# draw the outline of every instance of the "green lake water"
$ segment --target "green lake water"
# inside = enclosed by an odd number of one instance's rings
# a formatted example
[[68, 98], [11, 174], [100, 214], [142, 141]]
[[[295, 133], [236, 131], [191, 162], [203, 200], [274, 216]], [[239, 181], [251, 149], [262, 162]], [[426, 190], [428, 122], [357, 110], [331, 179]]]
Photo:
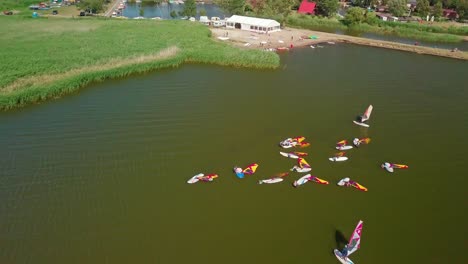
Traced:
[[[468, 146], [467, 85], [468, 64], [462, 61], [349, 45], [337, 45], [314, 49], [296, 49], [282, 56], [282, 68], [271, 72], [202, 65], [186, 65], [179, 68], [97, 84], [59, 100], [0, 114], [0, 263], [244, 263], [314, 263], [329, 264], [339, 263], [332, 252], [343, 235], [347, 240], [359, 219], [364, 221], [361, 249], [350, 257], [356, 263], [460, 263], [464, 259], [468, 232], [466, 150]], [[258, 186], [257, 181], [288, 170], [296, 161], [279, 156], [277, 143], [282, 139], [303, 134], [312, 146], [297, 150], [309, 152], [307, 159], [313, 168], [312, 174], [329, 181], [330, 185], [309, 183], [296, 189], [290, 185], [301, 175], [293, 172], [282, 183]], [[333, 154], [335, 141], [371, 136], [371, 144], [348, 151], [349, 162], [333, 163], [327, 160]], [[232, 172], [233, 165], [244, 166], [254, 161], [260, 164], [256, 174], [240, 181]], [[370, 104], [375, 105], [369, 129], [356, 126], [351, 121]], [[199, 172], [220, 174], [216, 182], [190, 185], [185, 182]], [[368, 188], [368, 192], [336, 186], [336, 181], [348, 176]], [[380, 168], [383, 161], [408, 164], [411, 168], [390, 174]]]

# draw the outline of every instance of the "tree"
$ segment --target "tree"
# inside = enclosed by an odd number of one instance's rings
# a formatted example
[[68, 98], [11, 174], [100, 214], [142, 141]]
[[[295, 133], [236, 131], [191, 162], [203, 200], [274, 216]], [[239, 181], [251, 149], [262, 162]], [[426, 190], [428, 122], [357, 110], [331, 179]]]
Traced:
[[171, 18], [173, 18], [173, 19], [177, 17], [177, 12], [174, 10], [173, 9], [170, 13]]
[[202, 16], [206, 16], [207, 15], [207, 11], [205, 9], [201, 9], [199, 12], [199, 15]]
[[364, 14], [365, 10], [359, 7], [352, 7], [348, 9], [346, 14], [344, 18], [344, 23], [347, 25], [358, 24], [364, 21], [365, 19]]
[[388, 3], [388, 8], [389, 12], [393, 14], [395, 16], [399, 17], [404, 15], [407, 14], [408, 10], [407, 5], [407, 1], [405, 0], [389, 0]]
[[141, 7], [140, 6], [139, 12], [139, 16], [142, 17], [144, 16], [144, 9]]
[[103, 11], [103, 7], [104, 1], [102, 0], [82, 0], [79, 5], [80, 8], [84, 10], [89, 10], [90, 13], [98, 13], [102, 11]]
[[246, 1], [244, 0], [214, 0], [214, 3], [217, 5], [226, 12], [233, 15], [243, 15], [245, 12]]
[[443, 9], [442, 4], [441, 2], [437, 2], [434, 6], [433, 11], [434, 16], [437, 18], [439, 18], [443, 16]]
[[295, 0], [266, 0], [265, 3], [263, 11], [263, 15], [276, 16], [280, 21], [282, 23], [284, 22], [291, 12], [292, 8], [295, 4]]
[[376, 15], [375, 12], [372, 12], [366, 11], [365, 15], [363, 16], [365, 16], [365, 20], [364, 22], [371, 25], [374, 25], [379, 23], [379, 20]]
[[197, 10], [195, 0], [186, 0], [184, 6], [184, 10], [183, 8], [182, 14], [185, 16], [192, 17], [196, 16], [197, 12]]
[[334, 16], [337, 12], [339, 6], [339, 2], [336, 0], [317, 0], [316, 4], [319, 13], [324, 15], [327, 16]]
[[427, 0], [417, 0], [416, 9], [419, 14], [421, 17], [425, 17], [430, 14], [430, 10], [429, 1]]

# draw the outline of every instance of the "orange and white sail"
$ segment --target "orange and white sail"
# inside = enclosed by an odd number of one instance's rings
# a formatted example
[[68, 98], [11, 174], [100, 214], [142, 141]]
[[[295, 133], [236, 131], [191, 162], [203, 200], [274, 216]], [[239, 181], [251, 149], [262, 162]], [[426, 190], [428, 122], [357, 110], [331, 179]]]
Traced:
[[335, 154], [335, 157], [343, 157], [345, 154], [345, 152], [339, 152]]
[[371, 104], [366, 110], [363, 115], [362, 120], [362, 122], [369, 120], [373, 109], [373, 107]]
[[359, 139], [359, 143], [364, 144], [369, 144], [371, 140], [370, 138], [361, 138], [363, 139]]
[[342, 140], [336, 143], [337, 146], [342, 146], [347, 145], [348, 141], [346, 140]]

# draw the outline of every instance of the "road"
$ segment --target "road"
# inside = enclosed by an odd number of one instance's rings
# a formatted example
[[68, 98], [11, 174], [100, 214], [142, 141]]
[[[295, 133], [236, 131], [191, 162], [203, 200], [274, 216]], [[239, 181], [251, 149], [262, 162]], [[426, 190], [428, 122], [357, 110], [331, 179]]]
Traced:
[[117, 8], [121, 1], [119, 0], [113, 0], [113, 1], [109, 6], [109, 7], [105, 13], [104, 12], [104, 16], [108, 17], [111, 16], [112, 12], [116, 9], [117, 9]]

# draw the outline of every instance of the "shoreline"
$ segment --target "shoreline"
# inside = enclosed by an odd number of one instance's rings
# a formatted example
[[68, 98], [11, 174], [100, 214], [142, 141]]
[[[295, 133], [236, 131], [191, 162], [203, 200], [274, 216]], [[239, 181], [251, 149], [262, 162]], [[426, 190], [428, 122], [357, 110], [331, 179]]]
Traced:
[[[263, 34], [246, 31], [222, 28], [210, 28], [214, 38], [219, 41], [218, 37], [226, 37], [226, 32], [229, 39], [223, 41], [245, 49], [285, 48], [289, 48], [291, 44], [295, 47], [302, 47], [329, 42], [346, 43], [374, 47], [411, 52], [415, 53], [449, 58], [463, 60], [468, 60], [468, 52], [460, 51], [454, 51], [443, 49], [412, 45], [400, 43], [349, 36], [303, 29], [285, 28], [281, 31], [268, 34]], [[317, 37], [315, 39], [303, 38], [311, 36]]]

